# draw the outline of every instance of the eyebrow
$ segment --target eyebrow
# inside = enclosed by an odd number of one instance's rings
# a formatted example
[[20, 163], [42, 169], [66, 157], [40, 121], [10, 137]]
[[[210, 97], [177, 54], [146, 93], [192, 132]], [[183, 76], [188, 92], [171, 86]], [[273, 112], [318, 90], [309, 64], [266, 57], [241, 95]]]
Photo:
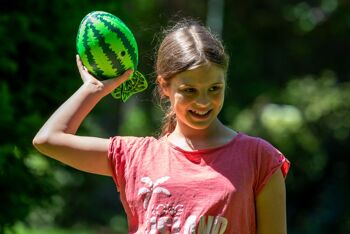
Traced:
[[[188, 83], [184, 83], [180, 85], [180, 87], [185, 86], [195, 86], [195, 84]], [[209, 86], [218, 85], [222, 85], [225, 83], [223, 82], [216, 82], [214, 83], [213, 83]]]

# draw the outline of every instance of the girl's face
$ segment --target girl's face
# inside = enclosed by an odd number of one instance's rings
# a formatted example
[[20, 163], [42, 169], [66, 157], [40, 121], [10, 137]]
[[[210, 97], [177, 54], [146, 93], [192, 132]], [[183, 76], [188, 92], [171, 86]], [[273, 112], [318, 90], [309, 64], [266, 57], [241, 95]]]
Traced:
[[204, 130], [211, 126], [211, 124], [215, 121], [223, 105], [224, 100], [225, 82], [225, 72], [222, 68], [210, 63], [191, 70], [185, 71], [178, 74], [171, 78], [169, 85], [162, 88], [165, 95], [169, 97], [173, 109], [176, 114], [177, 123], [182, 129], [184, 128], [196, 130]]

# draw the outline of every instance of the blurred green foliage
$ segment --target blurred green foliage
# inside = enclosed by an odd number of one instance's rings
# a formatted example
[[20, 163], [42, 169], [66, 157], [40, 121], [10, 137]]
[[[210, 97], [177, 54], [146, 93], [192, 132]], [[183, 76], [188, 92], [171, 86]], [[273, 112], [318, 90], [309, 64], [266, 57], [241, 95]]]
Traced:
[[[51, 113], [81, 85], [75, 63], [75, 37], [81, 19], [91, 10], [103, 10], [116, 14], [132, 29], [139, 44], [140, 69], [150, 80], [151, 87], [145, 92], [134, 96], [125, 105], [109, 97], [102, 100], [84, 122], [78, 133], [106, 137], [117, 135], [155, 135], [159, 130], [161, 119], [160, 109], [153, 103], [152, 92], [155, 75], [153, 70], [154, 56], [160, 29], [166, 26], [168, 22], [187, 16], [206, 22], [208, 12], [207, 1], [201, 0], [186, 1], [182, 0], [89, 1], [41, 0], [5, 1], [0, 11], [0, 183], [2, 190], [0, 194], [0, 232], [19, 233], [89, 233], [126, 233], [127, 223], [115, 187], [111, 178], [82, 173], [40, 155], [31, 145], [32, 138]], [[287, 179], [288, 205], [288, 233], [350, 233], [349, 139], [350, 121], [350, 66], [347, 58], [350, 51], [350, 3], [345, 0], [316, 0], [312, 1], [225, 1], [224, 12], [215, 12], [223, 18], [222, 37], [231, 59], [225, 105], [220, 116], [223, 122], [240, 131], [263, 137], [278, 147], [293, 164]]]

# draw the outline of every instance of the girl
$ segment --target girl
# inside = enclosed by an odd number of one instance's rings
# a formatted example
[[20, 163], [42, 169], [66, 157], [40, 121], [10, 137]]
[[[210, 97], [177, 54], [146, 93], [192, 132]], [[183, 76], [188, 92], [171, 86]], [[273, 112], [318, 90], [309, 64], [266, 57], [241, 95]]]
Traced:
[[286, 210], [284, 178], [289, 170], [289, 162], [281, 153], [265, 140], [235, 131], [223, 125], [218, 118], [224, 99], [228, 58], [220, 41], [205, 27], [193, 22], [182, 22], [168, 30], [158, 50], [155, 69], [157, 74], [157, 89], [161, 102], [167, 109], [161, 137], [125, 137], [117, 136], [107, 139], [74, 135], [80, 124], [99, 100], [108, 94], [128, 78], [132, 71], [128, 71], [114, 79], [99, 81], [90, 75], [77, 56], [77, 63], [83, 84], [50, 118], [35, 136], [33, 144], [42, 153], [80, 170], [113, 177], [127, 215], [130, 233], [238, 233], [281, 234], [286, 232]]

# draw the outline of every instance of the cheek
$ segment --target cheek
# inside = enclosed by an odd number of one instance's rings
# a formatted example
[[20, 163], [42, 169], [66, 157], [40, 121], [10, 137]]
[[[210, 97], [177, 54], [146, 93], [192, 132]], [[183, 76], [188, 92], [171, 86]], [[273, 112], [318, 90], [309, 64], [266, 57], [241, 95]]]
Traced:
[[190, 100], [184, 96], [180, 94], [178, 94], [178, 93], [174, 95], [171, 101], [172, 106], [176, 109], [179, 109], [186, 108], [186, 107], [190, 102]]
[[222, 93], [215, 95], [213, 98], [213, 103], [216, 108], [217, 112], [219, 113], [221, 110], [223, 106], [224, 102], [224, 93]]
[[177, 105], [182, 103], [183, 101], [183, 97], [181, 95], [177, 94], [175, 94], [173, 98], [173, 103], [172, 101], [173, 105]]
[[224, 92], [219, 92], [221, 93], [218, 93], [214, 95], [213, 96], [214, 103], [215, 102], [219, 104], [222, 105], [224, 101]]

